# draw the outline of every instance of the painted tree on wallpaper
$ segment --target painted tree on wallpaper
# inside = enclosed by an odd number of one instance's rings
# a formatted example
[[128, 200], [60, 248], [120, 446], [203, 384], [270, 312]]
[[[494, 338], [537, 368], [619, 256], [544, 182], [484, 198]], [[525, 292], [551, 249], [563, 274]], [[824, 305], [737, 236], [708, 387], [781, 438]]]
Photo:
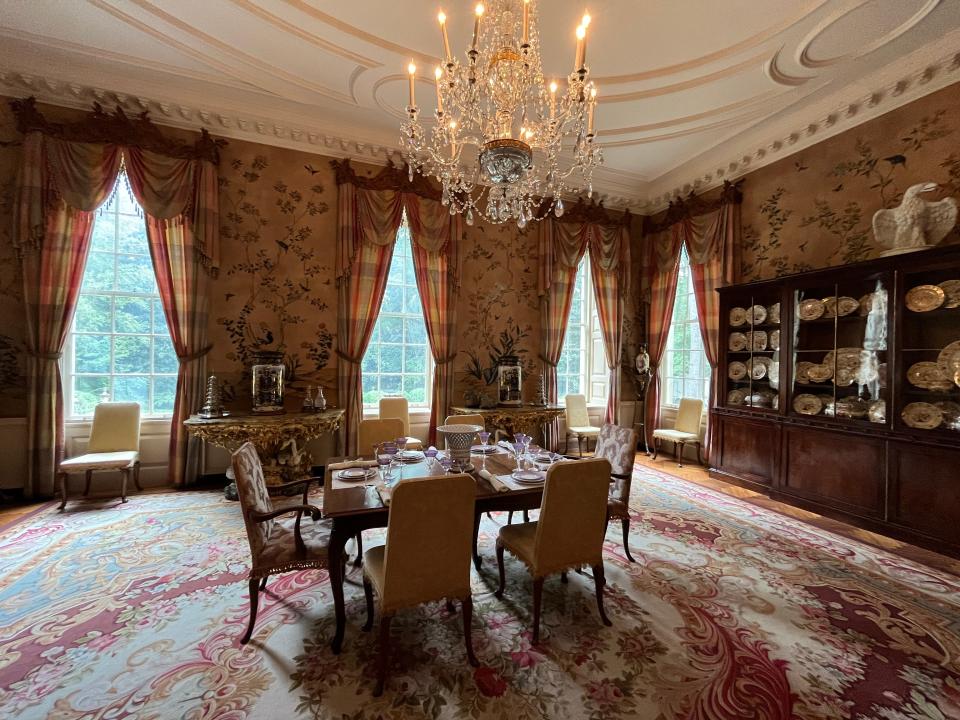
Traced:
[[[0, 415], [22, 415], [25, 402], [25, 383], [24, 348], [21, 335], [10, 335], [3, 333], [0, 337], [0, 399], [3, 405]], [[0, 300], [4, 307], [4, 314], [7, 327], [21, 327], [23, 315], [22, 302], [22, 283], [19, 261], [14, 252], [11, 234], [12, 230], [11, 223], [1, 223], [0, 228]], [[12, 218], [15, 172], [20, 142], [16, 140], [0, 140], [0, 213], [0, 217]], [[12, 124], [1, 131], [4, 136], [13, 136]]]
[[[237, 307], [235, 313], [217, 318], [217, 323], [224, 327], [233, 348], [225, 357], [248, 368], [257, 350], [283, 351], [289, 379], [295, 382], [300, 375], [321, 370], [328, 364], [334, 337], [324, 322], [317, 322], [317, 315], [328, 309], [329, 289], [333, 268], [323, 260], [309, 219], [329, 212], [329, 204], [323, 199], [325, 187], [315, 182], [304, 192], [279, 179], [270, 186], [275, 211], [282, 219], [282, 225], [272, 225], [265, 212], [252, 199], [256, 191], [261, 191], [269, 164], [265, 156], [258, 155], [249, 160], [233, 159], [228, 173], [223, 171], [220, 178], [222, 226], [221, 235], [225, 246], [233, 249], [235, 260], [222, 269], [227, 276], [245, 279], [243, 292], [225, 292], [228, 307]], [[293, 326], [314, 325], [307, 334], [300, 328], [296, 336], [310, 335], [311, 340], [302, 340], [297, 348], [291, 347], [289, 336]], [[310, 166], [304, 166], [302, 172], [314, 174]]]
[[[755, 280], [876, 257], [880, 249], [872, 233], [871, 220], [876, 210], [898, 206], [905, 188], [919, 181], [938, 181], [945, 195], [960, 195], [960, 153], [951, 152], [956, 140], [957, 114], [944, 105], [939, 93], [820, 144], [797, 157], [751, 173], [748, 192], [759, 192], [744, 210], [742, 280]], [[947, 101], [956, 105], [954, 96]], [[902, 121], [896, 113], [904, 113]]]

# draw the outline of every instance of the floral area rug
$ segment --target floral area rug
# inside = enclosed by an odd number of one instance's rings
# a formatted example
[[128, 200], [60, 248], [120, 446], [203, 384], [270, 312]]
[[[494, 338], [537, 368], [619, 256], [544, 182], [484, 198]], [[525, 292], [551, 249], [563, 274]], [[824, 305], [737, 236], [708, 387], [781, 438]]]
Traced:
[[[475, 670], [466, 663], [459, 618], [437, 603], [400, 613], [393, 623], [393, 654], [384, 697], [371, 698], [376, 633], [363, 633], [364, 605], [358, 570], [352, 570], [346, 588], [348, 623], [343, 653], [334, 657], [329, 648], [335, 620], [326, 572], [305, 571], [270, 579], [253, 640], [246, 648], [238, 645], [247, 617], [246, 581], [248, 550], [238, 506], [209, 491], [135, 495], [127, 505], [72, 503], [65, 515], [48, 508], [0, 532], [0, 718], [131, 718], [151, 719], [252, 718], [592, 718], [697, 719], [876, 718], [887, 720], [960, 718], [960, 580], [654, 470], [636, 468], [630, 548], [638, 563], [628, 564], [622, 551], [619, 525], [611, 526], [606, 542], [607, 610], [614, 627], [600, 625], [590, 576], [571, 573], [569, 585], [549, 578], [544, 591], [541, 645], [530, 645], [531, 578], [516, 561], [508, 559], [505, 600], [497, 601], [494, 540], [503, 515], [483, 520], [481, 543], [483, 570], [473, 574], [475, 647], [482, 666]], [[364, 535], [369, 546], [383, 536], [373, 532]]]

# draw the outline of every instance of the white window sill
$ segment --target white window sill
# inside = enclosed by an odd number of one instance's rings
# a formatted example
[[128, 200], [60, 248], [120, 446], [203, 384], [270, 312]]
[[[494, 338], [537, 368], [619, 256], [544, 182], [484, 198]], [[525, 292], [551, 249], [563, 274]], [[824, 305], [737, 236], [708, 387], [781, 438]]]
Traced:
[[[172, 416], [159, 416], [157, 417], [142, 417], [140, 420], [141, 425], [151, 423], [161, 423], [169, 425], [172, 419]], [[65, 425], [78, 425], [91, 424], [93, 421], [93, 416], [83, 417], [68, 418], [64, 420]]]

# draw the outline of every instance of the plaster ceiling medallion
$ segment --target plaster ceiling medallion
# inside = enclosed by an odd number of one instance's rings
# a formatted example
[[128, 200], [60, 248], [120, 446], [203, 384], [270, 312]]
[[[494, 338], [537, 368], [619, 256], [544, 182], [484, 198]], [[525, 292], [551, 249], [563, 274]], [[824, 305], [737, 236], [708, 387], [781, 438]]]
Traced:
[[595, 141], [596, 86], [590, 80], [586, 61], [587, 31], [592, 18], [585, 12], [577, 29], [573, 71], [563, 80], [545, 80], [541, 59], [537, 0], [489, 0], [489, 6], [476, 4], [472, 39], [462, 62], [451, 49], [444, 11], [437, 15], [443, 43], [443, 62], [435, 67], [436, 110], [429, 129], [423, 127], [415, 94], [416, 64], [409, 63], [409, 102], [406, 108], [407, 119], [401, 126], [401, 147], [409, 165], [411, 181], [416, 171], [434, 177], [442, 187], [442, 202], [452, 214], [463, 213], [467, 224], [473, 224], [475, 210], [492, 223], [515, 221], [522, 230], [530, 220], [539, 220], [552, 210], [560, 218], [564, 210], [562, 195], [585, 191], [592, 197], [592, 177], [595, 167], [603, 163], [602, 151]]

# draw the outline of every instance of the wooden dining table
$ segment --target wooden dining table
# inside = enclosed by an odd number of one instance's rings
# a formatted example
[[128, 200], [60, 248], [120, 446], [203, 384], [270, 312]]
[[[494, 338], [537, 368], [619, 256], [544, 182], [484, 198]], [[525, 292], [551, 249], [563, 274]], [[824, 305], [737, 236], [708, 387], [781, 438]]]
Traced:
[[[339, 653], [342, 646], [346, 622], [343, 588], [344, 584], [344, 555], [346, 542], [364, 530], [388, 527], [389, 507], [384, 505], [376, 488], [379, 478], [366, 481], [339, 480], [339, 471], [332, 471], [326, 477], [324, 483], [323, 516], [332, 520], [332, 531], [329, 544], [329, 576], [334, 599], [336, 619], [336, 632], [331, 644], [334, 654]], [[477, 546], [481, 518], [483, 513], [495, 511], [521, 511], [540, 508], [544, 484], [524, 485], [506, 477], [516, 468], [515, 456], [498, 448], [496, 453], [485, 457], [475, 454], [471, 456], [475, 470], [471, 472], [476, 481], [476, 495], [472, 550], [474, 565], [478, 571], [482, 562]], [[425, 461], [406, 463], [394, 471], [394, 483], [409, 479], [443, 475], [444, 471], [438, 463]], [[479, 476], [478, 471], [484, 467], [509, 487], [506, 491], [498, 491], [485, 479]], [[331, 458], [330, 463], [342, 462], [345, 458]]]

